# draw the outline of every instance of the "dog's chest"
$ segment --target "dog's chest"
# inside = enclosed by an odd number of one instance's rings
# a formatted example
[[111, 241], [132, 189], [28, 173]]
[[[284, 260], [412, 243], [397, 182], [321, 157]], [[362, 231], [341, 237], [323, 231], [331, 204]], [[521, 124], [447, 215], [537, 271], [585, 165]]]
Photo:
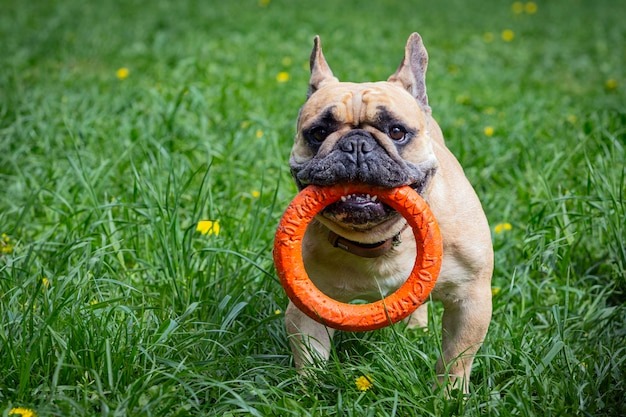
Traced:
[[323, 292], [330, 297], [343, 302], [362, 300], [370, 302], [378, 300], [392, 293], [405, 282], [412, 268], [416, 254], [407, 247], [400, 250], [393, 249], [386, 255], [376, 258], [363, 258], [333, 247], [323, 240], [315, 239], [305, 240], [305, 249], [302, 253], [307, 273], [314, 284]]

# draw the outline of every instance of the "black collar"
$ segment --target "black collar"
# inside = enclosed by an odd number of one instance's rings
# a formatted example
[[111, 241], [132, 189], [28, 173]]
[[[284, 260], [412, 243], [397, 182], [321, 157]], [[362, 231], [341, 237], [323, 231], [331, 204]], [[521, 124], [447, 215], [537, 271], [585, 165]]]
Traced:
[[395, 246], [400, 243], [400, 235], [408, 225], [407, 225], [396, 235], [386, 240], [379, 242], [369, 244], [353, 241], [345, 238], [332, 231], [329, 231], [328, 239], [332, 246], [338, 248], [342, 249], [352, 254], [366, 258], [374, 258], [379, 257], [387, 253]]

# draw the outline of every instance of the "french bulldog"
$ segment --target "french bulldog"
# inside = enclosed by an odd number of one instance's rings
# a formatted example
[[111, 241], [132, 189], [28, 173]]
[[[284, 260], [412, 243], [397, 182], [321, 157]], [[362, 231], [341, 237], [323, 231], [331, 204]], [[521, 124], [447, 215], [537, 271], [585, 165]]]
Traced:
[[[413, 33], [407, 40], [404, 58], [395, 73], [385, 81], [360, 83], [340, 82], [333, 74], [323, 55], [320, 38], [315, 36], [310, 62], [311, 72], [307, 98], [299, 113], [295, 140], [289, 161], [292, 174], [300, 190], [309, 185], [328, 186], [345, 183], [357, 183], [380, 187], [410, 186], [424, 198], [437, 220], [443, 239], [443, 257], [440, 274], [430, 297], [443, 303], [442, 353], [436, 365], [439, 385], [458, 387], [468, 393], [472, 362], [485, 337], [492, 315], [491, 279], [493, 268], [493, 251], [489, 226], [480, 202], [457, 160], [446, 146], [441, 130], [432, 115], [425, 83], [428, 55], [419, 34]], [[325, 294], [339, 301], [350, 302], [355, 300], [376, 301], [394, 292], [408, 277], [415, 261], [417, 245], [404, 217], [376, 198], [366, 194], [354, 194], [343, 197], [320, 212], [307, 228], [302, 245], [302, 255], [306, 271], [313, 283]], [[326, 327], [306, 315], [290, 302], [284, 316], [296, 367], [303, 370], [329, 358], [334, 330]], [[408, 327], [427, 327], [428, 313], [425, 303], [408, 317]]]

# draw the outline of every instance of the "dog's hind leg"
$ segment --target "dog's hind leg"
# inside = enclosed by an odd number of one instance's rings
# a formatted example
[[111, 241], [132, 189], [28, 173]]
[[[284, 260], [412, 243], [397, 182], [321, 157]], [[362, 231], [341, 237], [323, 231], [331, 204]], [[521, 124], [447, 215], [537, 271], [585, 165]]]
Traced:
[[437, 372], [439, 376], [439, 383], [443, 385], [448, 379], [453, 388], [461, 388], [465, 394], [469, 392], [469, 382], [471, 369], [474, 358], [484, 339], [491, 319], [492, 311], [492, 298], [491, 289], [488, 281], [482, 281], [480, 284], [476, 283], [473, 287], [468, 289], [467, 298], [451, 301], [444, 301], [444, 310], [442, 322], [443, 332], [442, 355], [437, 364]]

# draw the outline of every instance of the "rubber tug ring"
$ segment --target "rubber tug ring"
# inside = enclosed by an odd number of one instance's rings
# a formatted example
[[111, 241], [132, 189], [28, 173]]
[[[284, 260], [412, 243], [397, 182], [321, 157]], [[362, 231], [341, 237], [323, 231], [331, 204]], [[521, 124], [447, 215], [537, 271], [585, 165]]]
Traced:
[[[294, 198], [285, 211], [281, 219], [276, 232], [273, 252], [274, 262], [281, 284], [290, 300], [302, 311], [313, 319], [329, 327], [346, 331], [369, 331], [388, 326], [405, 318], [423, 304], [434, 287], [440, 271], [443, 251], [442, 239], [438, 225], [428, 205], [418, 193], [408, 186], [390, 189], [353, 184], [328, 187], [307, 186]], [[354, 193], [375, 195], [403, 216], [413, 231], [416, 240], [417, 254], [414, 266], [407, 280], [393, 293], [378, 301], [366, 304], [350, 304], [335, 300], [321, 292], [312, 282], [306, 273], [302, 257], [302, 240], [308, 225], [319, 212], [342, 197]]]

